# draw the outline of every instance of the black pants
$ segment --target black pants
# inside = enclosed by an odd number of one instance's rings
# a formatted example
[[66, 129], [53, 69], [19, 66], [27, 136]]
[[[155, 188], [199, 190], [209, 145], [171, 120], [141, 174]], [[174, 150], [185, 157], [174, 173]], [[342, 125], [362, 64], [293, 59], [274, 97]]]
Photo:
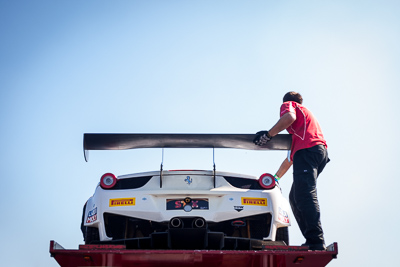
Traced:
[[290, 204], [294, 215], [302, 233], [308, 244], [324, 244], [323, 232], [320, 220], [320, 210], [317, 195], [316, 182], [317, 184], [317, 178], [329, 161], [328, 155], [327, 151], [323, 145], [318, 145], [313, 147], [297, 151], [293, 158], [293, 182], [289, 197]]

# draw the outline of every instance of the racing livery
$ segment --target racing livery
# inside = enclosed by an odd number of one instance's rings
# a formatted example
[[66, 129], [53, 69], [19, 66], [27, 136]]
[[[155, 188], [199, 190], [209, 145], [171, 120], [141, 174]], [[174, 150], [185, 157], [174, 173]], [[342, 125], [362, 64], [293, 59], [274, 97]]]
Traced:
[[[279, 241], [289, 245], [288, 228], [290, 224], [288, 201], [283, 197], [279, 186], [271, 174], [263, 174], [259, 178], [248, 175], [216, 171], [214, 166], [214, 170], [163, 170], [161, 165], [161, 170], [116, 176], [109, 172], [102, 176], [93, 196], [89, 198], [84, 207], [81, 227], [86, 244], [123, 244], [130, 249], [207, 249], [230, 250], [256, 250], [269, 243]], [[190, 147], [231, 148], [277, 150], [286, 150], [290, 148], [290, 135], [279, 135], [264, 147], [255, 146], [252, 142], [254, 135], [246, 134], [237, 135], [225, 134], [85, 134], [84, 139], [85, 158], [88, 159], [88, 150], [97, 150], [166, 147]]]

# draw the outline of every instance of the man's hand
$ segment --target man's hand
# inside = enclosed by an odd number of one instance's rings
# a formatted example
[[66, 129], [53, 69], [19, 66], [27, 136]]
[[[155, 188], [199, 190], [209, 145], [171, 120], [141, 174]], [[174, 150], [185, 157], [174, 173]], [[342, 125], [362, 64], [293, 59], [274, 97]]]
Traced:
[[268, 131], [260, 131], [256, 133], [256, 136], [253, 141], [254, 144], [259, 146], [263, 146], [267, 144], [272, 138]]

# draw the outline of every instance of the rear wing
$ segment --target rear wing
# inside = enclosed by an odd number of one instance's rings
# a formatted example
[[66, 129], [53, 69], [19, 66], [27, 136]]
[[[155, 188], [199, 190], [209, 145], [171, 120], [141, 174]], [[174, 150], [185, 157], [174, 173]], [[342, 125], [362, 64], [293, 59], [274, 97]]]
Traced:
[[253, 140], [256, 134], [114, 134], [110, 133], [106, 134], [102, 133], [85, 133], [83, 143], [85, 160], [88, 161], [88, 150], [119, 150], [143, 148], [229, 148], [253, 150], [290, 150], [291, 144], [291, 136], [288, 134], [279, 134], [264, 146], [258, 146], [253, 143]]

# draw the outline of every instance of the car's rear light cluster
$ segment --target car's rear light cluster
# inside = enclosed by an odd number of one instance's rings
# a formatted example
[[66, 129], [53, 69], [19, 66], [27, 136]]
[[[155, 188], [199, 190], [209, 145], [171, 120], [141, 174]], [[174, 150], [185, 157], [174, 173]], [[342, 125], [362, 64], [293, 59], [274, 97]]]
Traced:
[[[114, 174], [110, 173], [105, 173], [101, 178], [100, 180], [100, 184], [103, 189], [112, 189], [117, 184], [118, 180], [116, 176]], [[259, 189], [271, 189], [275, 187], [275, 179], [273, 175], [267, 173], [263, 173], [258, 180], [258, 184], [261, 188]], [[249, 185], [245, 184], [241, 184], [246, 181], [250, 182], [257, 182], [253, 180], [240, 178], [228, 177], [224, 177], [227, 181], [231, 183], [235, 180], [239, 180], [240, 181], [240, 185], [236, 185], [237, 181], [234, 185], [240, 188], [253, 189], [258, 189], [254, 186], [256, 185], [251, 185], [251, 183]], [[145, 180], [143, 184], [138, 187], [140, 187], [144, 185], [148, 181], [150, 177], [142, 177], [146, 179]]]
[[100, 182], [101, 187], [104, 189], [109, 189], [113, 188], [116, 184], [118, 179], [117, 178], [114, 174], [110, 173], [105, 173], [107, 174], [102, 175]]
[[[237, 177], [228, 176], [224, 176], [224, 179], [230, 184], [235, 187], [243, 189], [261, 190], [272, 189], [274, 188], [276, 184], [273, 176], [269, 174], [263, 174], [258, 180], [256, 179], [252, 179]], [[272, 180], [268, 179], [272, 177]]]
[[260, 186], [265, 189], [273, 189], [271, 188], [275, 187], [275, 179], [273, 175], [266, 173], [265, 173], [261, 175], [258, 181]]

